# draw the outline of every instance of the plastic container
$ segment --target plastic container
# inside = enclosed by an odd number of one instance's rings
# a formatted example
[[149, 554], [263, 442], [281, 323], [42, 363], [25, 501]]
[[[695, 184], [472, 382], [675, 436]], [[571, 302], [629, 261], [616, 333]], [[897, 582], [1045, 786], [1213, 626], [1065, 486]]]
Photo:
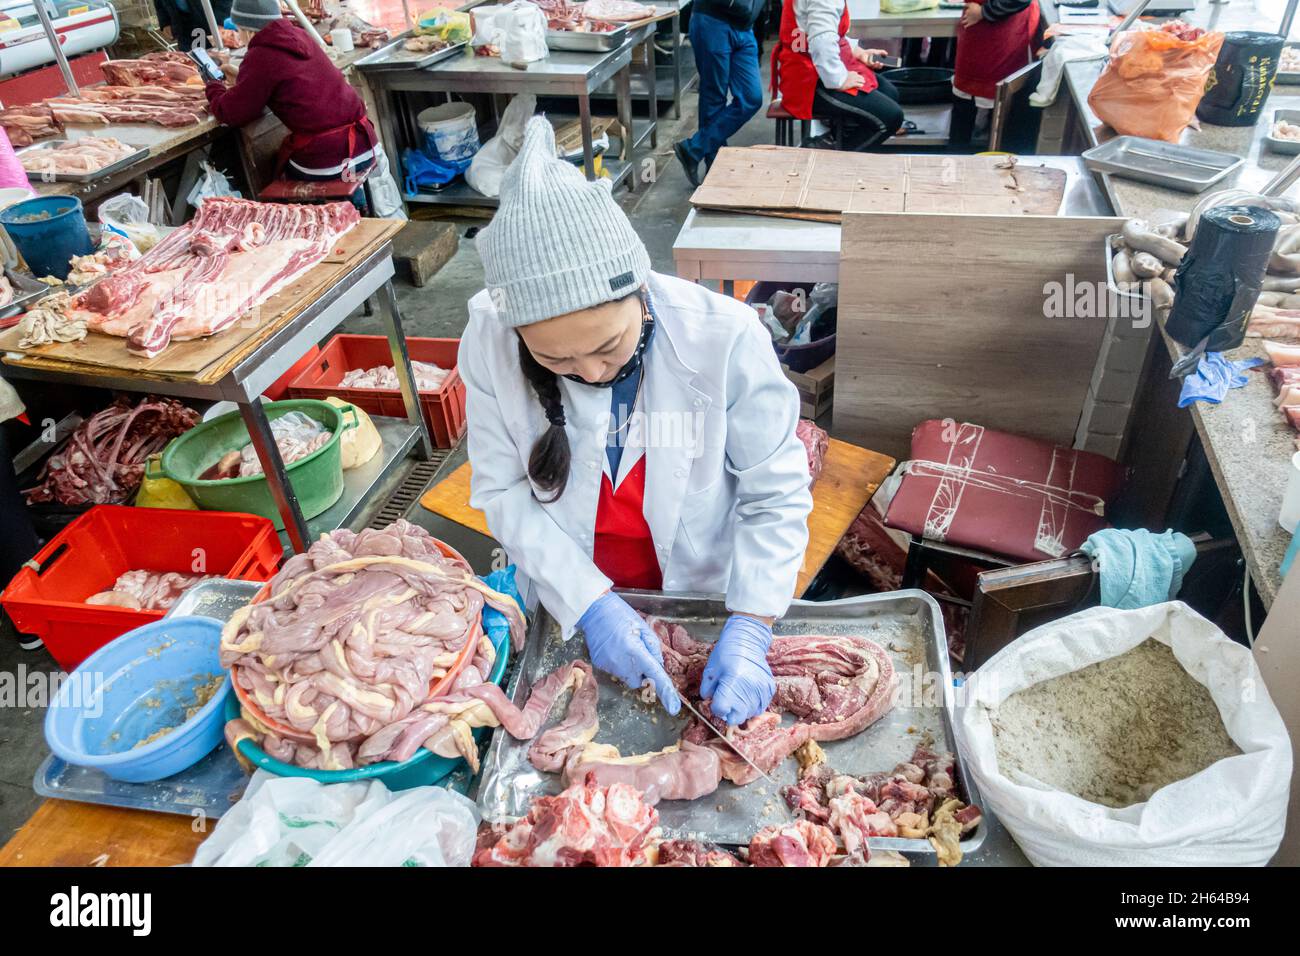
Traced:
[[431, 156], [452, 162], [465, 162], [472, 158], [480, 148], [474, 106], [463, 102], [448, 102], [421, 111], [416, 118], [425, 139], [425, 151]]
[[70, 272], [70, 258], [91, 253], [95, 248], [88, 231], [81, 200], [72, 196], [44, 196], [17, 203], [0, 212], [0, 222], [30, 270], [36, 277], [51, 276], [65, 280]]
[[[224, 479], [203, 479], [199, 477], [229, 452], [243, 447], [251, 441], [240, 412], [231, 412], [197, 426], [172, 441], [162, 453], [161, 473], [180, 484], [201, 509], [221, 511], [241, 510], [270, 519], [277, 530], [283, 529], [283, 522], [264, 474]], [[333, 433], [329, 441], [315, 452], [286, 465], [286, 473], [297, 498], [304, 518], [309, 519], [323, 513], [341, 497], [343, 488], [340, 442], [342, 430], [356, 427], [357, 421], [350, 409], [340, 409], [325, 402], [313, 400], [291, 400], [265, 404], [264, 411], [270, 422], [292, 411], [299, 411], [320, 422]]]
[[214, 574], [239, 580], [266, 581], [273, 575], [284, 552], [270, 521], [250, 515], [102, 505], [93, 507], [62, 530], [11, 580], [0, 600], [19, 631], [40, 636], [60, 666], [69, 671], [98, 649], [129, 630], [160, 619], [164, 612], [85, 604], [85, 598], [111, 587], [123, 572], [138, 569]]
[[262, 397], [272, 402], [284, 400], [289, 396], [289, 388], [294, 379], [312, 365], [321, 352], [319, 345], [314, 345], [281, 376], [262, 392]]
[[[792, 371], [802, 373], [818, 367], [835, 354], [837, 334], [833, 333], [805, 344], [787, 346], [774, 343], [773, 346], [780, 362]], [[814, 283], [784, 283], [761, 281], [756, 283], [745, 298], [746, 304], [753, 306], [767, 301], [778, 291], [793, 292], [801, 288], [806, 294], [812, 291]]]
[[880, 75], [893, 83], [898, 92], [898, 102], [902, 105], [924, 105], [949, 103], [952, 99], [952, 83], [954, 71], [948, 68], [932, 67], [903, 67], [883, 71]]
[[[333, 395], [373, 415], [406, 418], [406, 410], [399, 390], [343, 388], [338, 385], [347, 371], [394, 364], [386, 336], [338, 334], [330, 340], [316, 360], [289, 385], [291, 397], [323, 399]], [[459, 339], [406, 338], [410, 359], [435, 364], [450, 371], [439, 390], [419, 392], [419, 403], [436, 447], [452, 448], [463, 434], [466, 426], [466, 397], [464, 384], [455, 368], [459, 346]]]
[[[87, 658], [61, 686], [47, 712], [44, 726], [47, 743], [55, 755], [70, 764], [95, 769], [117, 780], [137, 783], [163, 779], [187, 769], [211, 752], [223, 739], [225, 700], [230, 692], [230, 677], [226, 673], [220, 688], [191, 718], [185, 712], [195, 703], [195, 687], [224, 672], [218, 657], [222, 623], [206, 617], [180, 617], [153, 622], [121, 636]], [[158, 739], [140, 744], [154, 733], [167, 728], [176, 728]]]

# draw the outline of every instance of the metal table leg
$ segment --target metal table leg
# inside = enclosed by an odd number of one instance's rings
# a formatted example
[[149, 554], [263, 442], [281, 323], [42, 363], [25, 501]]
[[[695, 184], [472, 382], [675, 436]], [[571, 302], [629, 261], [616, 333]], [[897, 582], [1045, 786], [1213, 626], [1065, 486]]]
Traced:
[[622, 144], [620, 158], [634, 165], [628, 180], [629, 191], [635, 192], [639, 185], [638, 171], [635, 167], [635, 156], [636, 152], [631, 90], [631, 62], [617, 73], [615, 80], [617, 100], [618, 119], [623, 131]]
[[584, 93], [578, 97], [580, 127], [581, 131], [583, 149], [584, 169], [588, 180], [595, 180], [597, 177], [595, 165], [591, 117], [590, 98], [589, 93]]
[[239, 408], [278, 510], [281, 516], [292, 547], [296, 553], [305, 552], [310, 542], [310, 534], [295, 493], [289, 481], [282, 458], [261, 402], [256, 400], [250, 402], [238, 402]]
[[647, 99], [648, 117], [650, 124], [650, 142], [652, 150], [658, 147], [658, 118], [657, 79], [655, 61], [654, 31], [650, 31], [644, 46], [645, 61], [643, 74], [647, 89]]
[[422, 413], [416, 388], [394, 288], [391, 279], [384, 283], [377, 295], [389, 327], [387, 334], [394, 366], [409, 422], [418, 428], [420, 439], [420, 453], [423, 460], [428, 461], [433, 457], [433, 448], [430, 434]]
[[673, 65], [673, 119], [681, 119], [681, 110], [682, 83], [681, 76], [681, 45], [680, 41], [681, 31], [681, 25], [680, 8], [678, 7], [671, 20], [672, 30], [672, 42], [671, 46]]

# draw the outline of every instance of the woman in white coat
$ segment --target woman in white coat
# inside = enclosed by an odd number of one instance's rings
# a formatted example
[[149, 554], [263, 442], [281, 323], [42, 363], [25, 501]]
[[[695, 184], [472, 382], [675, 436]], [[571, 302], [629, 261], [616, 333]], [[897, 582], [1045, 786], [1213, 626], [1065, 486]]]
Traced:
[[730, 613], [703, 675], [701, 695], [727, 724], [739, 724], [767, 708], [776, 687], [766, 660], [773, 620], [787, 610], [807, 542], [806, 520], [812, 505], [805, 451], [795, 435], [798, 394], [781, 373], [768, 336], [749, 307], [682, 280], [651, 272], [646, 250], [603, 182], [587, 182], [575, 167], [557, 158], [553, 132], [543, 117], [530, 121], [520, 154], [504, 176], [498, 213], [477, 239], [488, 287], [469, 302], [470, 320], [460, 348], [459, 371], [467, 386], [472, 504], [485, 512], [490, 530], [529, 579], [566, 638], [581, 629], [594, 665], [636, 688], [649, 681], [668, 712], [676, 714], [680, 702], [664, 669], [659, 641], [612, 587], [724, 593]]

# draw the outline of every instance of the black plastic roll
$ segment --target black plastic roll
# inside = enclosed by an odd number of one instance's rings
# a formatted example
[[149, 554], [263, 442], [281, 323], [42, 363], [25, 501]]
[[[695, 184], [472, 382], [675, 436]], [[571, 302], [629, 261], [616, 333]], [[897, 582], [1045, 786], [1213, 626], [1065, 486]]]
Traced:
[[1201, 216], [1191, 245], [1174, 277], [1175, 299], [1166, 324], [1166, 332], [1182, 345], [1192, 348], [1208, 336], [1207, 350], [1221, 351], [1237, 347], [1244, 341], [1246, 324], [1258, 298], [1280, 223], [1275, 213], [1261, 207], [1225, 205], [1211, 208]]
[[1272, 88], [1284, 40], [1282, 36], [1271, 33], [1242, 31], [1227, 33], [1215, 63], [1207, 79], [1205, 92], [1195, 114], [1204, 121], [1223, 126], [1250, 126], [1256, 123]]

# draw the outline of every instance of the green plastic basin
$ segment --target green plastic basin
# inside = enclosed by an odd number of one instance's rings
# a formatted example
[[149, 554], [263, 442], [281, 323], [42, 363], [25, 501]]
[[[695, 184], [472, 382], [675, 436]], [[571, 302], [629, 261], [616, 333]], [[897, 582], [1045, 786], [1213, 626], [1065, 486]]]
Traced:
[[[236, 410], [199, 425], [173, 440], [163, 452], [160, 466], [162, 474], [182, 485], [200, 509], [253, 514], [269, 518], [280, 531], [284, 524], [264, 475], [205, 481], [199, 477], [229, 452], [240, 449], [250, 442], [249, 434], [240, 413]], [[264, 411], [271, 422], [292, 411], [299, 411], [320, 422], [333, 433], [331, 439], [320, 449], [286, 466], [286, 472], [305, 519], [309, 519], [323, 513], [341, 497], [343, 489], [340, 440], [343, 431], [358, 426], [353, 406], [338, 407], [319, 400], [296, 399], [265, 404]]]

